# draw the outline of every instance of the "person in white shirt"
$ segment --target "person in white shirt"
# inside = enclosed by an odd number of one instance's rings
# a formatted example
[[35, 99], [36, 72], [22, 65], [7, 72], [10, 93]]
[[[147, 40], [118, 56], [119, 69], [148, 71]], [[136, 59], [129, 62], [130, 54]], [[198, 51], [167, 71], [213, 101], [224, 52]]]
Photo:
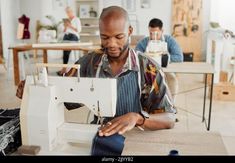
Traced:
[[[66, 9], [65, 10], [68, 17], [68, 19], [64, 19], [64, 34], [65, 32], [63, 39], [65, 41], [79, 41], [80, 39], [79, 34], [81, 31], [81, 22], [79, 18], [75, 16], [74, 12], [73, 11], [70, 7], [66, 7]], [[63, 54], [63, 64], [67, 64], [69, 60], [69, 56], [71, 52], [72, 51], [64, 51]], [[66, 69], [64, 68], [56, 73], [60, 76], [61, 76], [65, 73]]]

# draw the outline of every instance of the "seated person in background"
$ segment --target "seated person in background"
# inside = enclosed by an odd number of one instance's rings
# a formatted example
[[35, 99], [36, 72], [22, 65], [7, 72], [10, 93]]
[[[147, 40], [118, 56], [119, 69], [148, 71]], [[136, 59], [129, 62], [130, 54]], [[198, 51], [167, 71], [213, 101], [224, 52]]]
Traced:
[[[80, 72], [81, 77], [115, 78], [117, 79], [117, 101], [116, 114], [114, 118], [108, 120], [109, 122], [99, 129], [99, 136], [110, 136], [117, 133], [121, 135], [137, 126], [141, 126], [143, 128], [151, 130], [166, 129], [173, 128], [175, 120], [174, 115], [176, 111], [174, 107], [173, 108], [172, 98], [165, 80], [165, 76], [160, 67], [152, 62], [142, 53], [138, 53], [129, 47], [129, 40], [133, 30], [130, 24], [127, 12], [122, 8], [115, 6], [110, 6], [112, 7], [105, 8], [101, 14], [99, 21], [99, 25], [102, 50], [100, 51], [93, 52], [79, 59], [76, 63], [81, 65]], [[76, 74], [76, 70], [72, 69], [65, 75], [72, 75], [72, 73]]]
[[[70, 7], [67, 7], [65, 10], [68, 17], [68, 19], [64, 19], [64, 32], [65, 34], [63, 38], [64, 41], [79, 41], [79, 34], [81, 31], [81, 23], [79, 18], [75, 16], [74, 12], [73, 11]], [[67, 64], [69, 60], [69, 56], [71, 52], [72, 51], [64, 51], [63, 54], [63, 64]], [[62, 70], [57, 72], [58, 75], [61, 76], [65, 73], [66, 69], [67, 68], [63, 68]]]
[[[158, 40], [165, 41], [167, 44], [167, 49], [170, 55], [170, 61], [173, 62], [183, 62], [183, 53], [179, 45], [173, 37], [169, 35], [163, 34], [163, 22], [159, 19], [153, 18], [149, 23], [149, 28], [148, 26], [150, 36], [148, 37], [146, 37], [137, 43], [135, 50], [144, 53], [146, 52], [146, 50], [149, 41], [154, 39], [155, 35], [154, 35], [157, 31], [157, 38]], [[173, 96], [173, 100], [175, 97], [176, 92], [177, 94], [178, 88], [178, 82], [176, 77], [174, 73], [165, 73], [169, 86], [171, 92]]]

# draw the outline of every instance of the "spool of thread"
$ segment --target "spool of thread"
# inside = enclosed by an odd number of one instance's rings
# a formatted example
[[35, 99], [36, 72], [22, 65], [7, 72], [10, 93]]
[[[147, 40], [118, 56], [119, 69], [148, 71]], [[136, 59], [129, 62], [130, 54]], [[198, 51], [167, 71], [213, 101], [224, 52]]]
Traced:
[[179, 156], [179, 152], [176, 150], [172, 150], [169, 152], [169, 156]]
[[39, 74], [39, 80], [41, 84], [45, 87], [49, 86], [48, 85], [48, 80], [47, 71], [45, 67], [43, 67]]
[[163, 67], [167, 67], [170, 59], [169, 60], [170, 56], [167, 54], [163, 54], [161, 58], [161, 66]]
[[78, 65], [77, 72], [78, 83], [79, 81], [80, 83], [80, 65]]

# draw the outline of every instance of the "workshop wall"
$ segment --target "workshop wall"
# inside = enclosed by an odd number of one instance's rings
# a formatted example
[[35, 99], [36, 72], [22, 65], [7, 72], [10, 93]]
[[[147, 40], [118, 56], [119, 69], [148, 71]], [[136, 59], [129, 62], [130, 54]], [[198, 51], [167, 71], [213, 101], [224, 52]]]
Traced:
[[4, 58], [7, 58], [8, 56], [8, 47], [11, 45], [16, 43], [17, 42], [16, 35], [18, 20], [17, 20], [20, 14], [19, 1], [21, 0], [0, 0], [1, 2], [0, 8], [1, 16], [2, 35], [3, 48], [3, 52]]
[[[41, 1], [35, 0], [1, 0], [1, 3], [6, 2], [8, 6], [6, 7], [1, 6], [1, 13], [5, 12], [4, 15], [6, 15], [4, 19], [5, 20], [6, 28], [3, 29], [3, 33], [7, 33], [7, 39], [3, 41], [5, 44], [4, 48], [4, 52], [7, 53], [7, 48], [9, 44], [13, 42], [13, 43], [17, 41], [15, 36], [16, 36], [17, 27], [16, 22], [17, 24], [17, 18], [24, 14], [30, 17], [31, 21], [30, 22], [30, 31], [32, 34], [30, 41], [35, 41], [36, 25], [36, 21], [41, 19], [47, 15], [54, 15], [57, 20], [65, 17], [64, 8], [56, 8], [53, 4], [53, 0], [39, 0]], [[148, 30], [147, 26], [150, 19], [154, 17], [157, 17], [163, 20], [164, 24], [164, 30], [166, 34], [171, 34], [172, 4], [172, 0], [149, 0], [150, 4], [150, 8], [141, 8], [141, 4], [142, 0], [136, 0], [136, 8], [134, 12], [129, 12], [130, 15], [136, 15], [138, 23], [138, 34], [144, 35], [148, 35]], [[209, 28], [209, 22], [211, 14], [210, 10], [211, 0], [203, 0], [203, 28], [204, 34]], [[206, 48], [206, 35], [203, 39], [203, 49], [202, 47], [203, 55]], [[75, 0], [68, 0], [68, 5], [75, 8]], [[3, 23], [3, 15], [1, 15], [2, 21]], [[114, 3], [118, 0], [113, 0]], [[11, 12], [15, 10], [17, 12]], [[104, 1], [106, 0], [99, 0]]]
[[[149, 21], [152, 17], [156, 17], [162, 19], [162, 20], [164, 24], [164, 30], [166, 34], [170, 34], [173, 32], [171, 31], [172, 25], [172, 0], [163, 0], [165, 1], [159, 0], [151, 0], [151, 6], [148, 10], [140, 8], [137, 8], [138, 13], [137, 16], [140, 20], [139, 21], [139, 30], [140, 34], [148, 35], [148, 32], [147, 25]], [[206, 36], [206, 32], [209, 28], [210, 16], [211, 0], [204, 0], [202, 1], [203, 5], [203, 12], [202, 16], [203, 26], [202, 25], [203, 31], [202, 51], [201, 53], [202, 55], [202, 60], [205, 60], [206, 54], [206, 42], [207, 38]], [[138, 0], [136, 1], [140, 3], [140, 0]], [[141, 6], [139, 5], [138, 5], [136, 6]]]
[[46, 15], [50, 15], [54, 16], [57, 21], [61, 20], [61, 19], [66, 17], [65, 10], [65, 8], [68, 5], [75, 8], [74, 6], [75, 1], [74, 0], [70, 0], [66, 1], [68, 2], [65, 7], [56, 7], [53, 3], [53, 0], [19, 0], [21, 1], [20, 6], [22, 15], [23, 13], [29, 16], [31, 20], [30, 25], [30, 29], [33, 34], [34, 34], [32, 38], [31, 37], [31, 41], [35, 41], [36, 39], [36, 21], [45, 18]]
[[235, 5], [235, 1], [233, 0], [213, 0], [213, 3], [211, 5], [211, 14], [210, 12], [211, 21], [217, 22], [220, 23], [221, 27], [232, 31], [235, 32], [235, 18], [234, 20], [233, 16], [235, 13], [234, 7]]
[[[143, 0], [135, 0], [136, 9], [133, 11], [128, 11], [131, 18], [130, 19], [134, 18], [132, 17], [137, 17], [137, 22], [138, 26], [136, 30], [138, 31], [137, 34], [146, 35], [148, 35], [148, 24], [151, 19], [155, 17], [159, 18], [163, 21], [164, 25], [164, 31], [167, 35], [172, 33], [171, 29], [172, 27], [172, 0], [149, 0], [149, 7], [145, 8], [142, 8], [141, 3], [142, 5]], [[203, 15], [202, 13], [203, 21], [202, 19], [203, 23], [202, 29], [203, 27], [203, 32], [202, 53], [202, 59], [205, 60], [206, 52], [206, 32], [209, 28], [210, 16], [211, 0], [203, 0]], [[104, 8], [108, 6], [105, 6], [106, 1], [107, 1], [110, 6], [110, 4], [115, 5], [121, 5], [120, 0], [101, 0], [104, 5]]]

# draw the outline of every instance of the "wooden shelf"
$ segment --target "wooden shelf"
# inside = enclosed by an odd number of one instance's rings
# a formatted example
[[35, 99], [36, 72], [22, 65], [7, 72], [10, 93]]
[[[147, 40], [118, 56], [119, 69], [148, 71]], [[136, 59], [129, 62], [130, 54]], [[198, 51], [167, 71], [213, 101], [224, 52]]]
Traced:
[[[76, 0], [76, 6], [79, 10], [78, 15], [80, 15], [80, 5], [90, 5], [90, 11], [92, 7], [93, 11], [96, 11], [97, 15], [92, 14], [92, 15], [89, 14], [85, 16], [89, 16], [87, 17], [79, 17], [82, 23], [82, 31], [80, 34], [81, 40], [85, 41], [89, 41], [97, 43], [100, 43], [99, 36], [100, 38], [99, 32], [98, 34], [99, 28], [99, 19], [100, 3], [101, 3], [100, 0]], [[91, 16], [98, 16], [96, 17], [90, 17]]]
[[75, 1], [79, 3], [80, 2], [98, 2], [98, 0], [79, 0]]
[[83, 37], [98, 37], [100, 35], [94, 34], [92, 34], [80, 33], [80, 36]]
[[98, 17], [93, 17], [83, 18], [79, 17], [82, 21], [82, 19], [85, 20], [83, 19], [90, 20], [98, 20]]
[[93, 25], [89, 26], [82, 26], [82, 28], [99, 28], [99, 26], [97, 25]]

